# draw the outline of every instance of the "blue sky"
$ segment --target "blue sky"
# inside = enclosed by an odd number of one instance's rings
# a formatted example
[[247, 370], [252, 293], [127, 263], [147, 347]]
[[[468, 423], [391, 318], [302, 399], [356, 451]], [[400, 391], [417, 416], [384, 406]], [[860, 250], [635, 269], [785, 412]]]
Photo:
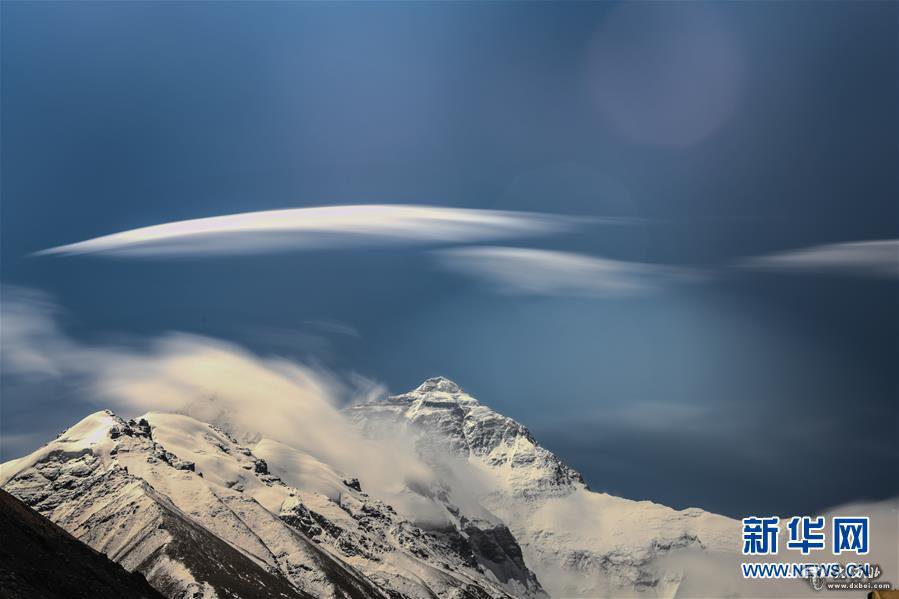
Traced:
[[[899, 322], [894, 240], [898, 238], [899, 64], [896, 3], [454, 3], [2, 3], [2, 204], [0, 278], [8, 294], [13, 287], [39, 290], [59, 306], [59, 325], [75, 343], [140, 342], [171, 330], [199, 334], [381, 383], [396, 393], [432, 375], [445, 374], [494, 408], [525, 423], [543, 443], [584, 474], [593, 488], [682, 507], [694, 505], [725, 513], [803, 513], [854, 499], [893, 496], [899, 483], [883, 479], [897, 468]], [[248, 252], [225, 235], [223, 251], [130, 257], [108, 253], [32, 256], [34, 252], [146, 226], [236, 213], [360, 204], [427, 206], [569, 217], [574, 224], [559, 231], [421, 237], [430, 225], [404, 223], [399, 244], [318, 231], [328, 243], [286, 245]], [[0, 447], [4, 460], [31, 449], [95, 407], [67, 381], [33, 381], [4, 369]], [[758, 258], [818, 246], [811, 259]], [[876, 252], [849, 244], [886, 239]]]

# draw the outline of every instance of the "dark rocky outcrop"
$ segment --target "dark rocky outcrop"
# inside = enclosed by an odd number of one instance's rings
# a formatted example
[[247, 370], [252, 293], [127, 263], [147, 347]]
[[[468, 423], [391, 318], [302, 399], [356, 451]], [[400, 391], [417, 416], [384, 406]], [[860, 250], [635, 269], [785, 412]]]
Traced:
[[0, 597], [8, 599], [119, 599], [123, 597], [138, 599], [163, 599], [141, 574], [129, 572], [124, 568], [88, 546], [5, 491], [0, 490], [0, 593]]

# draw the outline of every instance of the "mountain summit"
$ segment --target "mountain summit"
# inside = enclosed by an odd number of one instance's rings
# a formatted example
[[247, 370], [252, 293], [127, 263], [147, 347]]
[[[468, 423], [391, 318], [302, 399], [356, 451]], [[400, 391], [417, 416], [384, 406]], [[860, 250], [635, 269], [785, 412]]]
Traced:
[[371, 436], [396, 431], [397, 427], [414, 437], [419, 454], [438, 469], [448, 454], [469, 464], [482, 482], [477, 505], [508, 526], [523, 550], [525, 561], [552, 596], [604, 596], [640, 592], [666, 596], [675, 592], [682, 579], [682, 571], [662, 564], [664, 557], [682, 551], [731, 553], [739, 533], [738, 522], [696, 508], [680, 511], [646, 501], [638, 502], [590, 491], [581, 475], [539, 444], [526, 427], [478, 402], [445, 377], [431, 378], [411, 392], [347, 408], [348, 416]]
[[415, 437], [419, 451], [423, 454], [438, 456], [448, 453], [464, 460], [471, 459], [493, 468], [505, 467], [507, 476], [504, 485], [506, 491], [518, 495], [566, 493], [572, 489], [586, 486], [582, 476], [540, 445], [527, 428], [514, 420], [499, 414], [462, 391], [458, 385], [443, 377], [429, 379], [413, 391], [381, 400], [348, 407], [346, 411], [350, 418], [371, 435], [377, 436], [380, 430], [392, 431], [398, 426]]
[[463, 393], [461, 389], [455, 382], [441, 376], [426, 379], [414, 392], [422, 393], [439, 392], [451, 394]]

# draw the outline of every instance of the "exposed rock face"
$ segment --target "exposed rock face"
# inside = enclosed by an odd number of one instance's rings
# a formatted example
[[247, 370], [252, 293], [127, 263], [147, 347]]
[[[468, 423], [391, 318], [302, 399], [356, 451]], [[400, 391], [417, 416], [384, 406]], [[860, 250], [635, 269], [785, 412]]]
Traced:
[[[731, 553], [739, 532], [736, 521], [695, 509], [678, 511], [646, 501], [637, 502], [589, 491], [581, 475], [538, 444], [531, 433], [520, 424], [484, 406], [451, 381], [441, 377], [428, 379], [414, 391], [382, 400], [349, 407], [345, 412], [369, 435], [395, 434], [396, 427], [414, 436], [419, 454], [438, 469], [448, 453], [464, 460], [490, 481], [479, 497], [480, 505], [504, 523], [512, 538], [522, 545], [524, 562], [553, 596], [602, 596], [639, 592], [667, 596], [675, 591], [682, 577], [678, 569], [659, 565], [658, 558], [683, 549]], [[472, 531], [467, 536], [486, 562], [503, 544], [504, 533], [500, 531], [491, 544], [483, 535]]]
[[123, 597], [138, 599], [162, 599], [162, 595], [151, 586], [142, 575], [130, 572], [89, 547], [6, 492], [0, 491], [0, 594], [9, 599], [31, 599], [39, 597], [46, 599], [119, 599]]

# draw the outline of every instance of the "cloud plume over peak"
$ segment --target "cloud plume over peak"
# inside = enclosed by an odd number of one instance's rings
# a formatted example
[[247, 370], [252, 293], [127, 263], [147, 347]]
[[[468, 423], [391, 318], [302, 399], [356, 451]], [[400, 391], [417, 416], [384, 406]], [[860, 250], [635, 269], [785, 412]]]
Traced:
[[455, 208], [414, 205], [372, 205], [329, 206], [252, 212], [179, 221], [133, 229], [39, 251], [36, 255], [65, 255], [96, 254], [129, 257], [172, 257], [187, 255], [241, 254], [280, 251], [291, 249], [314, 249], [383, 244], [465, 243], [496, 239], [536, 236], [566, 232], [592, 219], [538, 213]]

